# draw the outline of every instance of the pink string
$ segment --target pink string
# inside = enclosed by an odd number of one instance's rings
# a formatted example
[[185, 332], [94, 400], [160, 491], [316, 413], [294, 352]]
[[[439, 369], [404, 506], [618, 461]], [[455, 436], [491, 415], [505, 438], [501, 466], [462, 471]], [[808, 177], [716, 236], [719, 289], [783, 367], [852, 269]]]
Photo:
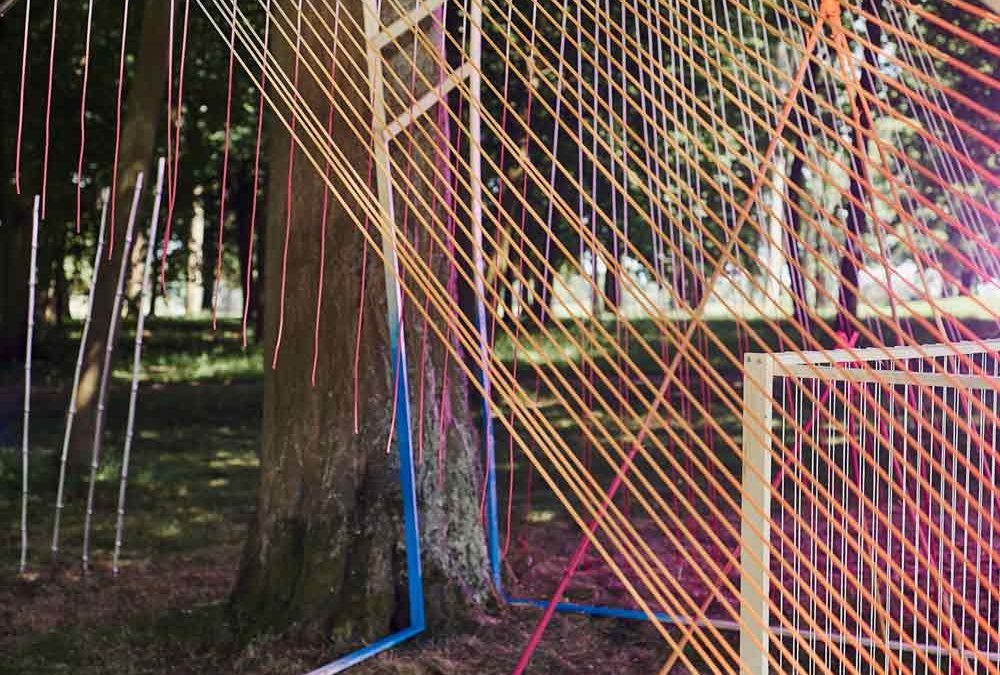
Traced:
[[118, 168], [120, 150], [123, 91], [125, 70], [127, 30], [129, 7], [129, 0], [124, 0], [118, 83], [116, 101], [116, 114], [114, 152], [111, 192], [110, 227], [110, 236], [108, 242], [108, 260], [112, 257], [115, 239]]
[[[359, 390], [360, 378], [359, 373], [361, 344], [362, 338], [367, 276], [368, 244], [368, 238], [363, 236], [363, 250], [361, 268], [361, 282], [359, 294], [356, 337], [355, 344], [353, 368], [353, 427], [355, 435], [359, 433]], [[372, 186], [373, 170], [372, 152], [368, 152], [367, 165], [367, 183], [370, 190]], [[366, 211], [363, 229], [368, 233], [369, 225], [369, 217]], [[374, 132], [372, 136], [374, 143]]]
[[[282, 256], [278, 324], [272, 360], [272, 369], [276, 369], [283, 335], [286, 293], [287, 271], [287, 264], [293, 213], [293, 178], [297, 121], [297, 114], [295, 109], [291, 110], [288, 161], [286, 181], [286, 205], [285, 232]], [[299, 85], [300, 64], [301, 30], [301, 3], [300, 1], [297, 16], [294, 68], [293, 69], [293, 89], [297, 90]]]
[[[321, 221], [320, 256], [319, 275], [318, 274], [314, 334], [314, 350], [311, 375], [311, 384], [315, 388], [319, 355], [321, 313], [323, 294], [326, 256], [326, 236], [328, 220], [330, 190], [329, 185], [331, 164], [328, 158], [325, 163], [324, 172], [325, 181]], [[339, 31], [340, 27], [339, 20], [340, 4], [338, 0], [335, 11], [334, 26], [334, 42], [330, 62], [330, 78], [331, 88], [329, 94], [331, 101], [329, 105], [326, 130], [328, 137], [332, 139], [333, 132], [334, 112], [333, 98], [335, 94], [336, 61]]]
[[21, 76], [20, 85], [18, 118], [15, 165], [15, 185], [17, 194], [21, 195], [21, 164], [24, 110], [25, 92], [27, 80], [27, 60], [30, 29], [30, 18], [31, 2], [27, 0], [25, 12], [24, 30], [22, 50]]
[[220, 188], [219, 219], [217, 246], [217, 255], [214, 284], [212, 325], [213, 331], [217, 329], [218, 302], [221, 289], [222, 259], [226, 203], [229, 168], [232, 104], [232, 96], [234, 73], [235, 49], [234, 45], [237, 20], [237, 4], [234, 0], [232, 7], [232, 18], [229, 45], [230, 52], [228, 64], [227, 90], [222, 173]]
[[86, 104], [89, 74], [92, 20], [93, 0], [88, 3], [88, 10], [85, 43], [82, 69], [81, 95], [79, 121], [80, 127], [80, 142], [77, 169], [76, 204], [75, 232], [79, 234], [81, 226], [82, 212], [82, 199], [83, 169], [85, 153], [86, 131]]
[[387, 455], [391, 450], [391, 446], [395, 433], [397, 421], [397, 415], [399, 399], [399, 383], [401, 375], [401, 357], [404, 347], [404, 343], [405, 337], [403, 329], [403, 309], [401, 302], [397, 319], [398, 323], [397, 336], [398, 340], [394, 363], [394, 382], [391, 407], [392, 411], [386, 449]]
[[[168, 26], [167, 53], [167, 82], [166, 127], [166, 184], [168, 206], [173, 198], [172, 176], [173, 172], [172, 160], [173, 152], [172, 136], [173, 92], [174, 44], [175, 22], [175, 0], [170, 0]], [[165, 293], [165, 279], [163, 274], [160, 275], [161, 291]], [[161, 263], [161, 272], [165, 272], [165, 267]], [[82, 147], [81, 149], [81, 163], [82, 161]], [[86, 63], [84, 74], [86, 75]]]
[[[265, 63], [262, 67], [261, 71], [258, 104], [258, 115], [255, 144], [253, 178], [253, 187], [251, 199], [251, 210], [244, 296], [244, 305], [242, 321], [242, 345], [245, 350], [247, 346], [247, 335], [249, 314], [252, 298], [251, 299], [254, 244], [259, 197], [260, 160], [262, 145], [262, 135], [265, 106], [265, 95], [267, 68]], [[263, 40], [263, 50], [266, 55], [268, 50], [270, 23], [271, 14], [270, 9], [270, 0], [267, 0], [265, 8], [265, 22]]]
[[49, 160], [49, 154], [51, 139], [51, 114], [55, 56], [58, 18], [58, 0], [53, 0], [52, 9], [52, 20], [50, 44], [50, 52], [46, 100], [45, 125], [45, 136], [43, 154], [42, 188], [41, 199], [41, 217], [44, 221], [46, 215], [47, 193], [47, 184]]
[[[167, 252], [171, 233], [176, 199], [179, 168], [181, 130], [183, 119], [183, 97], [189, 23], [190, 0], [185, 0], [180, 55], [176, 115], [174, 121], [175, 126], [173, 139], [174, 145], [172, 154], [173, 158], [173, 168], [171, 172], [171, 184], [168, 194], [168, 207], [163, 236], [162, 250]], [[161, 288], [165, 289], [165, 274], [167, 255], [162, 255], [161, 260], [160, 276]]]

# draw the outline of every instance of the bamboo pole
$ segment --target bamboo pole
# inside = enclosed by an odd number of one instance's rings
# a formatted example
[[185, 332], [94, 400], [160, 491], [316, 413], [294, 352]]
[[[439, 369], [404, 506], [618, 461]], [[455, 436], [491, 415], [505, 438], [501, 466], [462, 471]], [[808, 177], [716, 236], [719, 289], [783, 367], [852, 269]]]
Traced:
[[24, 573], [27, 567], [28, 541], [29, 458], [29, 436], [32, 359], [35, 301], [37, 282], [37, 257], [39, 222], [40, 196], [36, 195], [34, 201], [32, 224], [31, 247], [28, 289], [27, 333], [26, 341], [23, 420], [22, 433], [22, 481], [20, 534], [21, 538], [19, 572]]
[[109, 189], [105, 188], [101, 193], [101, 213], [99, 231], [88, 296], [87, 311], [83, 325], [68, 409], [61, 456], [51, 549], [53, 564], [58, 560], [61, 517], [64, 506], [65, 481], [69, 448], [74, 420], [77, 411], [76, 407], [83, 362], [93, 314], [93, 307], [95, 290], [98, 280], [104, 244], [107, 210], [109, 198]]
[[134, 428], [143, 341], [143, 333], [146, 314], [144, 308], [146, 300], [150, 297], [151, 283], [151, 270], [158, 226], [158, 219], [161, 203], [165, 164], [165, 158], [161, 157], [159, 161], [153, 209], [149, 231], [137, 321], [126, 435], [124, 444], [119, 489], [112, 573], [117, 576], [122, 542], [125, 510], [125, 502], [131, 449], [134, 436]]
[[[129, 218], [126, 231], [124, 245], [106, 343], [105, 354], [99, 388], [95, 428], [92, 449], [89, 484], [83, 536], [82, 566], [85, 573], [89, 570], [89, 553], [97, 472], [100, 462], [100, 454], [103, 437], [103, 427], [108, 384], [110, 376], [110, 367], [114, 349], [115, 337], [120, 315], [124, 280], [129, 261], [134, 227], [143, 184], [143, 173], [139, 172], [137, 176]], [[115, 199], [115, 195], [111, 194], [110, 199]]]

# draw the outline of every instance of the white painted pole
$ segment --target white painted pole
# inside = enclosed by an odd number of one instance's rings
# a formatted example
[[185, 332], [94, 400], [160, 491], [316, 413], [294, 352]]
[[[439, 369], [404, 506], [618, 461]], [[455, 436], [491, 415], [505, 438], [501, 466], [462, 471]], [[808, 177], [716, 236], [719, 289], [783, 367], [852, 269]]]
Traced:
[[32, 223], [30, 264], [29, 274], [26, 347], [22, 439], [22, 479], [21, 522], [20, 526], [21, 542], [19, 566], [19, 573], [25, 573], [27, 566], [28, 544], [28, 512], [29, 486], [29, 435], [32, 359], [35, 301], [37, 282], [37, 256], [39, 224], [40, 197], [36, 195], [34, 201]]
[[88, 296], [87, 311], [83, 325], [68, 409], [61, 456], [51, 549], [53, 563], [58, 560], [61, 517], [64, 506], [65, 481], [70, 441], [77, 408], [77, 400], [81, 373], [93, 312], [94, 295], [102, 259], [109, 197], [109, 189], [105, 188], [101, 193], [101, 211], [99, 231]]
[[744, 362], [745, 371], [743, 395], [742, 438], [743, 467], [742, 472], [740, 618], [740, 674], [745, 675], [767, 675], [770, 632], [769, 621], [769, 544], [771, 487], [771, 424], [772, 418], [771, 397], [774, 372], [774, 359], [768, 354], [746, 354]]
[[[103, 427], [108, 386], [117, 328], [120, 317], [124, 280], [130, 256], [133, 234], [143, 183], [143, 172], [138, 172], [122, 253], [122, 257], [105, 347], [105, 354], [99, 388], [91, 461], [90, 472], [83, 538], [82, 566], [85, 573], [89, 570], [89, 555], [95, 491], [103, 434]], [[111, 199], [117, 198], [112, 194]]]
[[159, 161], [152, 217], [147, 239], [148, 243], [147, 247], [135, 337], [130, 395], [126, 434], [123, 451], [119, 489], [112, 571], [114, 575], [118, 575], [120, 554], [122, 544], [126, 494], [131, 451], [134, 435], [134, 428], [143, 342], [144, 325], [146, 314], [144, 307], [147, 300], [150, 296], [151, 284], [151, 269], [153, 265], [153, 253], [155, 248], [164, 177], [165, 160], [162, 156]]

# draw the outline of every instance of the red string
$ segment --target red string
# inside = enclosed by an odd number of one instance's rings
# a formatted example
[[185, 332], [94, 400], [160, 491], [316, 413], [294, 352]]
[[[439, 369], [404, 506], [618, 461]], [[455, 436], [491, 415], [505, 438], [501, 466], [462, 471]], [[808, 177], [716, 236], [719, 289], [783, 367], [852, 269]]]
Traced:
[[[311, 375], [311, 384], [315, 388], [319, 354], [321, 313], [323, 294], [326, 254], [326, 235], [328, 220], [330, 191], [329, 187], [331, 162], [327, 159], [324, 169], [325, 182], [321, 221], [320, 253], [319, 276], [318, 274], [314, 334], [314, 350]], [[328, 137], [332, 140], [333, 131], [334, 111], [333, 98], [335, 94], [336, 60], [340, 24], [339, 19], [340, 4], [338, 0], [336, 7], [334, 22], [334, 44], [330, 61], [330, 82], [331, 88], [329, 94], [331, 101], [329, 105], [326, 130]]]
[[42, 188], [41, 195], [41, 218], [45, 220], [47, 199], [47, 183], [50, 145], [51, 141], [51, 113], [56, 43], [58, 18], [58, 0], [53, 0], [52, 9], [52, 20], [50, 44], [50, 52], [46, 100], [45, 125], [45, 136], [43, 154]]
[[[272, 359], [272, 369], [276, 369], [283, 333], [286, 293], [287, 271], [287, 264], [293, 213], [293, 178], [297, 121], [297, 114], [294, 106], [291, 112], [287, 174], [286, 181], [286, 205], [285, 232], [282, 256], [278, 322], [277, 331]], [[301, 1], [298, 6], [296, 32], [295, 53], [293, 72], [293, 89], [298, 90], [301, 58], [300, 52], [302, 35], [301, 28]]]
[[112, 172], [110, 222], [110, 235], [108, 241], [108, 258], [111, 259], [115, 240], [115, 225], [117, 194], [118, 166], [120, 151], [121, 124], [123, 92], [125, 70], [127, 29], [129, 8], [129, 0], [124, 0], [118, 83], [116, 101], [116, 113], [114, 153]]
[[399, 383], [401, 375], [401, 356], [404, 349], [404, 343], [405, 337], [403, 329], [403, 308], [401, 301], [397, 318], [397, 346], [394, 361], [394, 380], [391, 411], [392, 410], [386, 448], [386, 454], [390, 453], [392, 441], [394, 437], [397, 421], [397, 415], [399, 399]]
[[229, 44], [230, 52], [228, 64], [227, 90], [222, 173], [220, 188], [219, 219], [215, 276], [214, 282], [212, 328], [217, 330], [217, 318], [219, 297], [221, 289], [222, 261], [225, 215], [229, 168], [233, 84], [234, 74], [235, 48], [235, 33], [237, 22], [237, 4], [234, 0], [232, 7], [232, 18]]
[[[260, 160], [262, 145], [262, 136], [265, 106], [265, 94], [267, 67], [265, 63], [261, 70], [258, 105], [258, 116], [256, 132], [253, 177], [253, 186], [251, 200], [251, 210], [244, 296], [244, 307], [242, 321], [242, 345], [245, 350], [247, 344], [247, 332], [249, 312], [251, 304], [251, 285], [252, 279], [254, 243], [259, 197]], [[270, 22], [271, 15], [270, 8], [270, 0], [267, 1], [265, 8], [265, 22], [263, 40], [263, 50], [266, 55], [268, 49]]]
[[185, 0], [185, 8], [183, 20], [177, 93], [177, 104], [174, 125], [173, 168], [171, 174], [171, 185], [168, 194], [168, 205], [167, 216], [164, 229], [162, 249], [165, 253], [161, 258], [161, 288], [165, 289], [165, 274], [168, 246], [171, 232], [176, 199], [178, 176], [179, 172], [180, 142], [182, 125], [184, 80], [186, 61], [189, 20], [190, 0]]
[[93, 0], [89, 0], [88, 7], [87, 21], [82, 70], [80, 112], [79, 116], [80, 132], [80, 142], [77, 169], [76, 204], [75, 232], [80, 233], [82, 213], [82, 199], [83, 169], [85, 152], [86, 132], [86, 104], [89, 74]]
[[[356, 337], [355, 344], [353, 368], [353, 427], [355, 435], [359, 433], [359, 379], [360, 353], [362, 337], [367, 277], [368, 245], [368, 238], [363, 236], [363, 250], [361, 268], [361, 281], [359, 293]], [[372, 152], [368, 152], [367, 166], [367, 183], [370, 190], [372, 186], [373, 168]], [[369, 225], [369, 217], [366, 210], [363, 230], [368, 233]], [[372, 138], [374, 143], [374, 132]]]
[[17, 195], [21, 195], [21, 162], [25, 93], [27, 77], [27, 59], [30, 29], [30, 19], [31, 1], [27, 0], [25, 12], [24, 30], [22, 50], [21, 76], [20, 85], [18, 118], [15, 165], [15, 186]]
[[[172, 136], [173, 90], [174, 46], [175, 18], [175, 0], [170, 0], [168, 26], [167, 53], [167, 82], [166, 127], [166, 183], [168, 207], [173, 198], [172, 178], [173, 170], [172, 160], [173, 152]], [[165, 262], [166, 254], [161, 262], [161, 275], [160, 279], [161, 291], [165, 294]], [[82, 159], [82, 147], [81, 149], [81, 161]]]

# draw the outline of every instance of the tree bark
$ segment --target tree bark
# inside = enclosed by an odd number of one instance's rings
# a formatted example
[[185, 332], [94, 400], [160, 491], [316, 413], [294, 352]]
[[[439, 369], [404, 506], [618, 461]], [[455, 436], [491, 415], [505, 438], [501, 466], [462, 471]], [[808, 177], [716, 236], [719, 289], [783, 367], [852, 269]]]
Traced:
[[95, 292], [92, 324], [78, 394], [78, 408], [71, 446], [70, 462], [82, 466], [90, 448], [95, 426], [99, 376], [108, 335], [117, 279], [122, 255], [130, 255], [131, 251], [125, 251], [124, 238], [130, 205], [137, 175], [142, 171], [146, 176], [146, 185], [152, 185], [156, 178], [150, 176], [157, 128], [163, 111], [167, 63], [167, 26], [169, 19], [169, 2], [147, 2], [145, 6], [134, 78], [127, 98], [123, 116], [117, 190], [113, 198], [117, 200], [112, 258], [104, 261]]
[[[316, 384], [310, 385], [325, 192], [327, 188], [299, 149], [292, 170], [293, 195], [279, 367], [266, 370], [260, 476], [257, 506], [233, 599], [234, 611], [251, 632], [299, 625], [304, 631], [318, 633], [341, 649], [377, 638], [406, 623], [405, 556], [402, 540], [398, 455], [386, 452], [393, 429], [393, 383], [383, 277], [379, 256], [369, 250], [367, 268], [362, 269], [363, 237], [352, 216], [359, 208], [343, 209], [334, 197], [329, 200]], [[424, 326], [409, 301], [406, 313], [415, 451], [421, 446], [416, 430], [423, 430], [423, 456], [416, 461], [426, 607], [431, 627], [458, 619], [467, 606], [488, 598], [484, 538], [478, 515], [479, 476], [477, 435], [472, 425], [464, 378], [439, 341], [431, 336], [421, 350]], [[263, 296], [265, 306], [264, 359], [270, 359], [275, 346], [282, 292], [282, 255], [286, 230], [286, 182], [288, 174], [288, 136], [283, 127], [271, 136], [270, 194], [264, 250], [268, 250]], [[366, 174], [369, 143], [352, 135], [348, 125], [334, 124], [332, 139], [362, 177]], [[354, 377], [356, 322], [363, 273], [366, 285], [357, 383], [360, 428], [354, 433]], [[340, 42], [338, 72], [365, 71], [364, 58], [348, 41]], [[326, 119], [327, 107], [311, 79], [303, 76], [300, 88], [321, 121]], [[428, 259], [441, 280], [449, 272], [439, 252], [428, 252]], [[338, 74], [335, 98], [358, 97]], [[290, 50], [283, 44], [275, 47], [280, 64], [291, 72]], [[360, 1], [340, 4], [361, 25]], [[402, 60], [390, 65], [408, 82], [408, 65]], [[417, 185], [422, 194], [433, 194], [431, 185]], [[402, 145], [392, 150], [397, 158], [407, 149]], [[417, 400], [422, 377], [424, 404]], [[441, 408], [451, 412], [442, 426]], [[431, 112], [420, 123], [433, 125]], [[367, 98], [351, 102], [365, 108]], [[429, 167], [411, 159], [423, 171]]]

